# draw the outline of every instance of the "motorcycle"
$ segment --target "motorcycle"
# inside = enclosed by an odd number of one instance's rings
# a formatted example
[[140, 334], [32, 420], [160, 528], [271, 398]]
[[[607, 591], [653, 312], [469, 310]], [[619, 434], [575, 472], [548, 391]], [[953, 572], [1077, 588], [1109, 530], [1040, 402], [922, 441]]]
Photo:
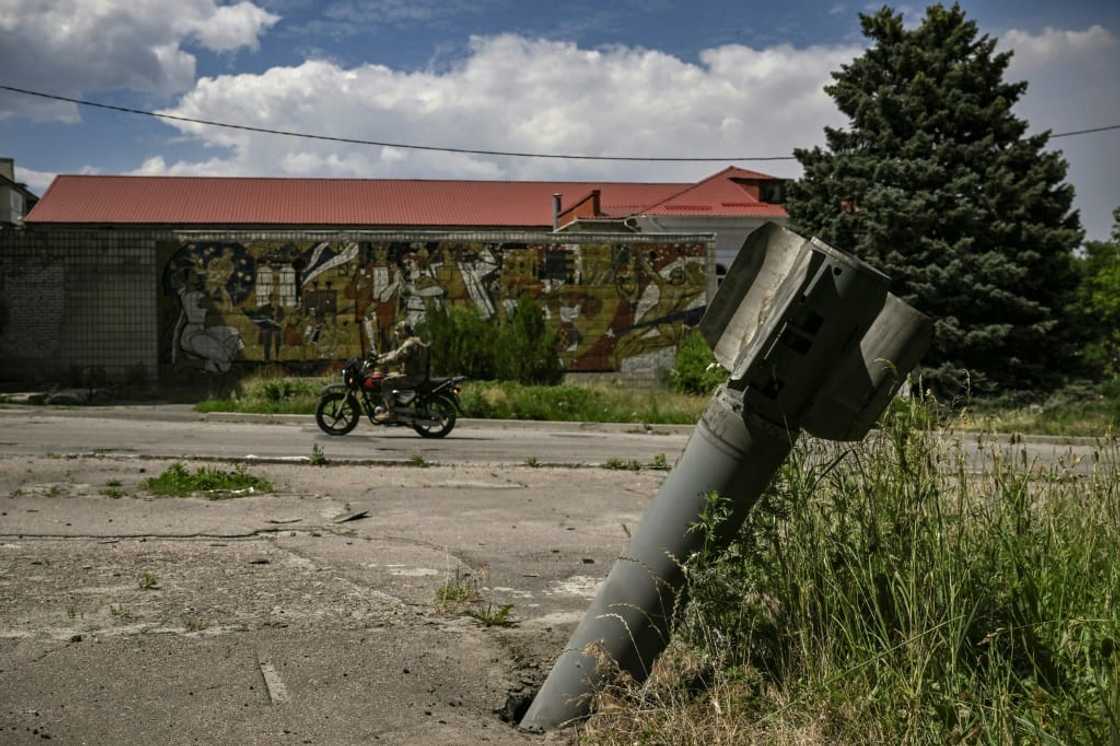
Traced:
[[321, 430], [330, 436], [343, 436], [353, 431], [364, 412], [373, 425], [396, 426], [410, 426], [423, 438], [442, 438], [452, 431], [461, 408], [459, 397], [465, 376], [455, 376], [447, 378], [426, 378], [416, 389], [390, 392], [394, 398], [393, 415], [388, 421], [378, 422], [377, 418], [385, 412], [383, 393], [384, 374], [373, 367], [371, 361], [354, 359], [345, 364], [341, 374], [342, 383], [328, 385], [321, 392], [316, 412], [316, 422]]

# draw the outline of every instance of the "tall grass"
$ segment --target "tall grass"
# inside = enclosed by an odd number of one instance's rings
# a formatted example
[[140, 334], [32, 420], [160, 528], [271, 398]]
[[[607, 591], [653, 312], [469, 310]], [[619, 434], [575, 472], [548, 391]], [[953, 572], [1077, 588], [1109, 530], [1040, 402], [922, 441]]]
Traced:
[[1024, 401], [1022, 397], [1007, 396], [995, 399], [969, 401], [949, 414], [945, 421], [957, 429], [991, 432], [1008, 432], [1095, 437], [1104, 434], [1120, 434], [1120, 377], [1094, 384], [1071, 384], [1036, 401]]
[[202, 412], [237, 412], [271, 414], [314, 414], [322, 387], [328, 383], [338, 382], [336, 377], [296, 378], [266, 372], [242, 380], [230, 391], [220, 398], [206, 399], [196, 405], [195, 410]]
[[660, 391], [593, 385], [528, 386], [511, 382], [474, 382], [465, 386], [461, 398], [464, 415], [468, 417], [496, 419], [642, 423], [649, 424], [695, 424], [707, 405], [708, 398]]
[[[926, 410], [917, 403], [892, 409], [884, 423], [884, 437], [867, 440], [834, 461], [835, 448], [802, 443], [725, 553], [698, 554], [687, 566], [689, 602], [679, 611], [674, 642], [645, 686], [622, 683], [601, 693], [599, 712], [582, 728], [581, 739], [588, 743], [1118, 743], [1120, 728], [1120, 449], [1116, 440], [1097, 451], [1089, 474], [1078, 474], [1066, 464], [1042, 470], [1015, 452], [996, 452], [982, 473], [967, 471], [961, 454], [929, 434]], [[721, 515], [717, 503], [706, 520], [711, 531]]]
[[[603, 385], [578, 385], [537, 386], [508, 382], [467, 382], [463, 387], [461, 400], [464, 417], [530, 420], [615, 422], [657, 424], [695, 424], [707, 403], [708, 398], [641, 389], [628, 389]], [[239, 386], [223, 398], [207, 399], [196, 405], [196, 410], [203, 412], [233, 412], [275, 414], [314, 414], [320, 390], [325, 384], [336, 382], [333, 378], [254, 377], [243, 380]]]

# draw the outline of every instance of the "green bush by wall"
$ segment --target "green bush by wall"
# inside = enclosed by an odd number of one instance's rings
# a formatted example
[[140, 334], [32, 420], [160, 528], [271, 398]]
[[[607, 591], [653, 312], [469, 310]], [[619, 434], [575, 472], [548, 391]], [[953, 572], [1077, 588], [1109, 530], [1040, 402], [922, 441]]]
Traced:
[[713, 353], [699, 331], [694, 330], [684, 340], [678, 348], [674, 367], [670, 372], [670, 382], [674, 390], [682, 393], [699, 394], [708, 394], [727, 379], [729, 373], [716, 363]]
[[507, 317], [496, 320], [484, 320], [473, 307], [431, 307], [420, 327], [420, 335], [430, 346], [433, 373], [445, 375], [461, 374], [476, 380], [504, 380], [530, 384], [555, 384], [560, 382], [564, 373], [558, 352], [558, 343], [555, 333], [548, 329], [543, 308], [533, 299], [523, 296]]

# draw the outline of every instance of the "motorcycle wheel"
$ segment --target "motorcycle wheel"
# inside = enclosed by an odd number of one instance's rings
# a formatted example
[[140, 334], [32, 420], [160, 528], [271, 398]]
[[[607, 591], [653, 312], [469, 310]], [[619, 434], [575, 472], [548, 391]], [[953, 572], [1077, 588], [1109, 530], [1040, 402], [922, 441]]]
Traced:
[[357, 425], [360, 418], [359, 406], [352, 396], [340, 391], [335, 391], [321, 397], [316, 410], [316, 421], [320, 429], [327, 434], [333, 436], [343, 436], [352, 431]]
[[[422, 424], [418, 422], [413, 425], [413, 429], [423, 438], [442, 438], [451, 432], [455, 424], [457, 415], [454, 403], [445, 397], [438, 397], [426, 403], [426, 419], [435, 420], [430, 424]], [[419, 407], [417, 417], [425, 417], [424, 407]]]

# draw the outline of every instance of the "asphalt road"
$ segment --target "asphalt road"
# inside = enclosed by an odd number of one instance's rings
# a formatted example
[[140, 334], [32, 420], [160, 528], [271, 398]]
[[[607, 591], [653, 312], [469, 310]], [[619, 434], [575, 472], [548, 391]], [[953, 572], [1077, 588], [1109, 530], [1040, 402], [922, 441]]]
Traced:
[[[646, 434], [555, 425], [503, 427], [469, 424], [440, 442], [423, 440], [409, 431], [362, 428], [345, 438], [329, 438], [299, 419], [280, 424], [206, 421], [182, 406], [123, 409], [0, 408], [0, 743], [141, 743], [145, 744], [568, 743], [570, 731], [542, 737], [517, 732], [495, 716], [510, 694], [525, 697], [547, 672], [666, 472], [529, 466], [524, 462], [593, 465], [617, 459], [647, 464], [662, 452], [670, 464], [686, 443], [687, 434]], [[271, 480], [274, 490], [225, 499], [152, 497], [143, 484], [175, 459], [243, 459], [252, 454], [262, 460], [250, 470]], [[1094, 444], [996, 443], [996, 455], [1089, 469], [1098, 451]], [[449, 582], [471, 590], [467, 604], [447, 609], [436, 597]], [[992, 442], [962, 439], [960, 450], [974, 464], [993, 457]], [[511, 626], [486, 626], [464, 612], [483, 614], [509, 606]], [[335, 464], [323, 469], [303, 463], [317, 444]], [[417, 454], [439, 465], [429, 468], [371, 462], [408, 462]], [[1100, 458], [1117, 459], [1115, 445]]]
[[302, 425], [200, 421], [196, 418], [156, 420], [130, 417], [99, 417], [86, 413], [55, 411], [43, 415], [33, 410], [0, 410], [0, 453], [31, 454], [90, 452], [121, 454], [142, 454], [160, 457], [244, 458], [248, 455], [267, 458], [308, 457], [316, 445], [331, 459], [407, 460], [418, 454], [433, 462], [459, 462], [523, 463], [531, 457], [542, 463], [598, 463], [612, 458], [648, 461], [660, 452], [671, 458], [682, 449], [688, 436], [676, 434], [658, 435], [530, 429], [504, 430], [487, 427], [459, 426], [446, 439], [423, 439], [407, 428], [375, 428], [364, 423], [347, 436], [333, 437], [320, 432], [311, 417], [300, 418]]
[[[500, 423], [467, 422], [457, 427], [449, 437], [437, 440], [423, 439], [407, 428], [375, 428], [363, 423], [347, 437], [330, 437], [318, 430], [312, 418], [286, 418], [283, 423], [213, 421], [182, 407], [118, 407], [102, 411], [91, 409], [0, 408], [0, 455], [88, 454], [213, 459], [306, 459], [317, 446], [328, 459], [405, 462], [419, 456], [432, 463], [522, 463], [602, 465], [613, 460], [648, 464], [662, 454], [671, 464], [684, 447], [689, 436], [678, 427], [675, 432], [641, 432], [641, 426], [615, 427], [607, 431], [574, 423], [521, 423], [507, 429]], [[959, 445], [970, 466], [977, 467], [995, 452], [1042, 465], [1073, 464], [1075, 469], [1090, 468], [1098, 443], [1034, 440], [1012, 443], [995, 438], [961, 435], [947, 439]]]
[[[131, 458], [57, 458], [0, 456], [0, 743], [181, 744], [468, 744], [568, 743], [571, 733], [532, 738], [503, 723], [495, 713], [512, 694], [531, 692], [569, 635], [664, 475], [660, 472], [458, 465], [427, 468], [259, 464], [251, 470], [276, 485], [272, 492], [225, 499], [151, 497], [141, 484], [168, 462]], [[472, 592], [467, 602], [446, 607], [437, 602], [437, 589], [452, 581]], [[508, 626], [486, 626], [468, 615], [509, 606]]]

